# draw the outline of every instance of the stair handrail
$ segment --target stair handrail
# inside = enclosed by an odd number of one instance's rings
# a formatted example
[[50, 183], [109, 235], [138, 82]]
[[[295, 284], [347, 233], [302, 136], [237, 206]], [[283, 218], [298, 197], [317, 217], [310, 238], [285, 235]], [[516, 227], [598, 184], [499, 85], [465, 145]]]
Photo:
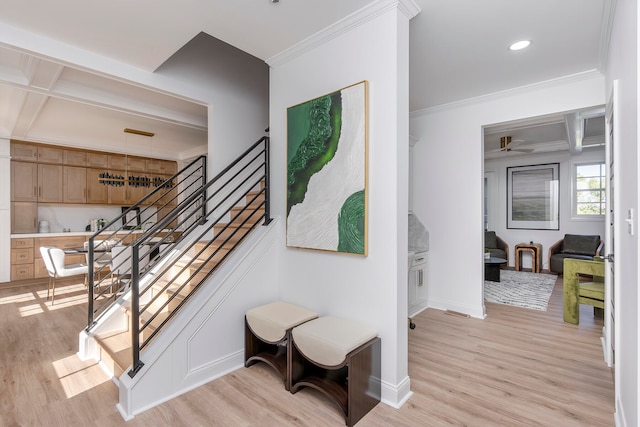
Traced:
[[[198, 158], [170, 178], [189, 187], [196, 181], [197, 187], [184, 192], [175, 192], [171, 199], [160, 205], [164, 207], [173, 201], [175, 205], [159, 219], [136, 235], [134, 240], [129, 243], [131, 266], [130, 290], [119, 289], [129, 295], [131, 321], [132, 369], [127, 373], [132, 377], [145, 365], [140, 359], [140, 352], [162, 329], [191, 297], [208, 279], [258, 224], [267, 225], [271, 222], [270, 205], [269, 137], [265, 136], [254, 143], [210, 180], [206, 181], [206, 166], [200, 179], [179, 179], [198, 161], [204, 162], [203, 158]], [[142, 334], [159, 315], [159, 310], [154, 312], [152, 305], [160, 294], [151, 295], [152, 286], [162, 287], [162, 292], [175, 285], [176, 292], [160, 307], [165, 308], [188, 284], [190, 288], [165, 319], [147, 336], [141, 339]], [[128, 214], [145, 203], [159, 204], [166, 195], [155, 196], [151, 193], [110, 222], [107, 227], [123, 223], [110, 234], [115, 237], [122, 231]], [[153, 264], [144, 269], [140, 269], [140, 261], [168, 243], [172, 245], [173, 250], [160, 252]], [[100, 320], [94, 316], [94, 284], [92, 280], [89, 287], [91, 296], [87, 332]], [[97, 237], [104, 237], [104, 232], [91, 235], [89, 248], [90, 278], [97, 272], [93, 268], [95, 257], [93, 242]], [[189, 252], [199, 252], [181, 267], [173, 267], [173, 262]], [[170, 225], [180, 232], [177, 239], [169, 234], [162, 234]], [[105, 300], [100, 309], [100, 315], [104, 314], [115, 301]], [[173, 270], [180, 271], [165, 283], [160, 280]], [[201, 240], [207, 235], [221, 236], [213, 239], [203, 246]], [[211, 268], [204, 270], [205, 265], [214, 259], [218, 262]], [[176, 277], [189, 276], [183, 284], [176, 283]], [[246, 205], [240, 209], [236, 207], [243, 198]], [[141, 318], [142, 312], [148, 315], [146, 321]], [[215, 239], [219, 246], [212, 245]], [[229, 229], [232, 223], [236, 229]], [[202, 246], [198, 251], [196, 245]], [[228, 219], [226, 225], [221, 224]]]
[[[113, 292], [113, 283], [108, 288], [104, 283], [108, 276], [106, 271], [110, 270], [109, 253], [105, 251], [96, 252], [96, 240], [100, 239], [108, 242], [112, 242], [116, 245], [133, 240], [133, 234], [139, 234], [138, 225], [130, 225], [126, 218], [130, 213], [135, 212], [141, 217], [152, 208], [161, 209], [166, 208], [174, 198], [185, 192], [197, 182], [206, 183], [206, 156], [199, 156], [163, 182], [158, 184], [154, 190], [107, 223], [89, 237], [87, 245], [88, 283], [88, 313], [87, 332], [95, 325], [98, 317], [106, 312], [108, 308], [117, 298], [118, 292]], [[176, 192], [172, 199], [163, 202], [164, 198], [180, 185], [185, 187], [181, 190]], [[159, 245], [144, 252], [142, 256], [148, 256]], [[166, 242], [174, 233], [167, 233], [162, 242]], [[126, 262], [128, 258], [124, 258], [114, 267], [119, 267]], [[161, 220], [165, 227], [172, 222]], [[141, 235], [150, 232], [143, 228]], [[106, 293], [110, 290], [111, 296]], [[103, 249], [107, 249], [106, 245]]]

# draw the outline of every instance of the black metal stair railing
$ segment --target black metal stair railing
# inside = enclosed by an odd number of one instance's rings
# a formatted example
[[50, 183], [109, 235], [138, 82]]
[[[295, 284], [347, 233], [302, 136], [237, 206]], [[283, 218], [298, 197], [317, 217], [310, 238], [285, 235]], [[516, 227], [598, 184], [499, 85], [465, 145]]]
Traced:
[[[132, 378], [144, 364], [140, 359], [140, 353], [245, 239], [254, 228], [271, 223], [269, 200], [269, 137], [263, 137], [208, 182], [176, 195], [179, 201], [174, 208], [129, 244], [131, 251], [131, 276], [126, 286], [130, 286], [130, 302], [132, 357], [132, 370], [128, 373]], [[140, 269], [140, 261], [162, 246], [172, 249], [161, 251], [154, 261]], [[174, 228], [175, 233], [165, 233], [168, 228]], [[202, 182], [192, 177], [189, 182]]]
[[189, 197], [206, 183], [206, 156], [200, 156], [168, 179], [156, 183], [156, 188], [137, 203], [123, 211], [121, 215], [103, 225], [101, 229], [89, 237], [87, 244], [87, 262], [89, 267], [88, 282], [88, 323], [87, 330], [89, 330], [128, 287], [133, 273], [130, 257], [125, 256], [111, 257], [115, 247], [129, 247], [132, 242], [150, 232], [151, 219], [161, 220], [165, 228], [152, 232], [153, 244], [147, 245], [139, 255], [143, 259], [149, 259], [149, 264], [143, 273], [150, 270], [158, 260], [156, 255], [164, 246], [177, 244], [182, 238], [175, 222], [164, 221], [168, 211], [178, 204], [178, 200]]

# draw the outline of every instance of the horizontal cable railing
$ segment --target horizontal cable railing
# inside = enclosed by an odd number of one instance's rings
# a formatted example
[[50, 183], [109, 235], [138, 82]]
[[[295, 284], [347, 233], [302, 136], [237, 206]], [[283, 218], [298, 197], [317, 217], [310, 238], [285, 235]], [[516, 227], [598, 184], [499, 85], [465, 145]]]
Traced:
[[[177, 204], [154, 224], [130, 242], [130, 297], [132, 368], [129, 374], [132, 378], [143, 365], [139, 354], [234, 251], [255, 227], [261, 224], [265, 225], [271, 222], [269, 200], [269, 137], [263, 137], [212, 179], [191, 190], [174, 195]], [[153, 263], [142, 262], [154, 251], [164, 246], [168, 249], [161, 250]], [[201, 181], [193, 179], [185, 181], [184, 188], [190, 187], [189, 182]], [[175, 233], [165, 233], [168, 228], [174, 228]], [[119, 292], [126, 290], [120, 287]]]

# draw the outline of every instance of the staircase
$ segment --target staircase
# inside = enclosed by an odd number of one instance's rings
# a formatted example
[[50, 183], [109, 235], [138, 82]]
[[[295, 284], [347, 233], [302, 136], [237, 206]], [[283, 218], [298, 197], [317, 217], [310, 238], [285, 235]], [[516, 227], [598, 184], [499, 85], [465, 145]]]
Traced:
[[[205, 164], [204, 159], [198, 159], [172, 177], [172, 184], [161, 186], [131, 209], [143, 209], [163, 203], [158, 211], [173, 203], [175, 207], [150, 228], [130, 239], [131, 265], [125, 280], [118, 282], [115, 289], [109, 289], [107, 280], [112, 280], [101, 261], [102, 254], [92, 251], [94, 239], [110, 239], [120, 244], [128, 239], [121, 234], [127, 229], [127, 211], [106, 225], [110, 232], [98, 232], [89, 239], [89, 302], [88, 327], [81, 335], [80, 356], [96, 358], [118, 381], [125, 372], [132, 379], [145, 365], [141, 359], [145, 348], [162, 333], [177, 315], [190, 316], [188, 310], [183, 310], [200, 290], [210, 285], [211, 279], [242, 245], [259, 225], [268, 225], [271, 221], [269, 214], [268, 138], [264, 137], [210, 181], [206, 181]], [[140, 262], [161, 249], [160, 253], [143, 268]]]
[[[220, 222], [214, 225], [214, 238], [210, 240], [197, 241], [192, 250], [178, 259], [164, 278], [152, 284], [152, 296], [149, 302], [150, 310], [143, 311], [139, 319], [139, 328], [141, 332], [141, 342], [151, 338], [161, 325], [170, 318], [172, 313], [184, 305], [197, 291], [198, 285], [204, 281], [225, 261], [236, 246], [244, 240], [258, 222], [264, 218], [264, 192], [251, 191], [245, 197], [245, 205], [233, 207], [230, 211], [232, 221], [225, 223]], [[132, 365], [131, 314], [130, 306], [125, 306], [124, 310], [127, 317], [127, 328], [121, 331], [97, 333], [95, 339], [100, 350], [100, 361], [115, 377], [119, 377]]]

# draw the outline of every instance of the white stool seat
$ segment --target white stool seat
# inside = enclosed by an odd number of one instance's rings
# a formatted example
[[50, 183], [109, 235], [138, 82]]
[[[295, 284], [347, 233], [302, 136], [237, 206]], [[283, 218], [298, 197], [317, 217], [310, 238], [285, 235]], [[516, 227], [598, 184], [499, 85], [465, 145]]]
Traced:
[[281, 301], [279, 301], [250, 309], [246, 313], [246, 320], [253, 333], [263, 340], [269, 342], [277, 342], [281, 340], [285, 337], [286, 331], [309, 320], [317, 318], [318, 314], [308, 309]]
[[316, 363], [327, 366], [336, 366], [344, 362], [346, 357], [349, 353], [377, 336], [377, 331], [369, 327], [353, 321], [336, 317], [328, 316], [309, 321], [293, 328], [292, 333], [293, 340], [301, 353], [310, 360]]

